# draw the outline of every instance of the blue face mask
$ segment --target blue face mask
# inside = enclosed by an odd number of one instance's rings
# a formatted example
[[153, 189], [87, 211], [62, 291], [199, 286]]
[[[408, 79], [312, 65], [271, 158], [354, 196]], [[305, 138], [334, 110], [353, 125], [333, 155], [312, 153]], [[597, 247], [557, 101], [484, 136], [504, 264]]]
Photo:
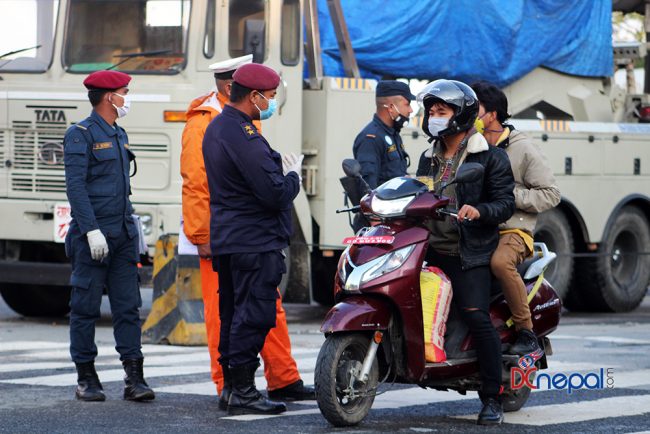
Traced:
[[274, 99], [270, 99], [266, 98], [263, 94], [259, 93], [260, 96], [268, 101], [268, 108], [264, 110], [262, 110], [256, 105], [255, 105], [258, 109], [260, 112], [260, 120], [265, 120], [270, 118], [275, 112], [277, 108], [277, 101]]

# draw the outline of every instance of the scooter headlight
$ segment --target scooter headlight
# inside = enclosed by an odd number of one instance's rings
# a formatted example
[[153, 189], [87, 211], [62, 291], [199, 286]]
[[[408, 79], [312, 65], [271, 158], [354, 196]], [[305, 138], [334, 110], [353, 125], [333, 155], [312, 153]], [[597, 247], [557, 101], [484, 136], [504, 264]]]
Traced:
[[348, 275], [348, 271], [347, 267], [349, 267], [348, 262], [348, 258], [349, 246], [343, 252], [339, 260], [338, 269], [338, 275], [342, 285], [344, 285], [346, 281]]
[[409, 257], [416, 246], [413, 244], [400, 249], [382, 256], [374, 260], [376, 262], [362, 275], [360, 284], [362, 284], [395, 270], [403, 265]]
[[382, 200], [376, 196], [372, 197], [371, 206], [373, 213], [378, 215], [381, 217], [389, 217], [403, 215], [405, 209], [415, 197], [415, 195], [411, 195], [402, 198], [389, 200]]

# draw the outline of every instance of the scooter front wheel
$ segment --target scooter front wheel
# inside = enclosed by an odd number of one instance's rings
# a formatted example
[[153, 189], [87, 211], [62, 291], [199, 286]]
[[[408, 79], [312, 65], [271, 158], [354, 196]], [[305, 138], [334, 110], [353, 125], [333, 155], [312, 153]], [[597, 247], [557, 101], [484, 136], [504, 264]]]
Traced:
[[316, 395], [319, 408], [324, 417], [333, 425], [339, 427], [356, 425], [366, 417], [374, 401], [378, 380], [378, 368], [377, 357], [373, 360], [367, 382], [360, 381], [360, 375], [364, 359], [368, 351], [371, 338], [367, 335], [358, 334], [333, 334], [328, 336], [320, 351], [317, 359], [314, 378]]

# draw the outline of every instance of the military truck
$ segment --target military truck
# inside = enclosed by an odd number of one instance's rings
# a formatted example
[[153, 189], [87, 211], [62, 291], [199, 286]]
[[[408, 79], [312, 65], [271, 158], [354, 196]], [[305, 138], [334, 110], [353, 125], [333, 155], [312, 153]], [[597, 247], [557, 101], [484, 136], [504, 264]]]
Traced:
[[[130, 114], [119, 123], [127, 129], [139, 169], [132, 180], [134, 208], [144, 224], [145, 239], [152, 253], [156, 239], [179, 230], [181, 190], [179, 167], [181, 134], [188, 102], [215, 86], [208, 64], [247, 53], [279, 71], [283, 79], [278, 90], [279, 113], [263, 125], [264, 134], [279, 152], [304, 153], [303, 190], [295, 202], [295, 231], [289, 253], [285, 300], [330, 303], [334, 270], [342, 249], [341, 240], [350, 233], [347, 216], [333, 212], [343, 204], [341, 161], [350, 156], [354, 137], [373, 115], [375, 79], [362, 79], [353, 50], [360, 23], [347, 27], [339, 1], [293, 0], [22, 0], [2, 2], [9, 25], [0, 28], [0, 224], [0, 293], [11, 308], [24, 315], [62, 315], [68, 311], [70, 269], [62, 243], [70, 216], [65, 194], [62, 137], [67, 127], [87, 116], [90, 108], [81, 80], [92, 71], [109, 68], [129, 72], [134, 78], [130, 86], [133, 104]], [[606, 78], [572, 76], [545, 68], [536, 68], [506, 87], [516, 127], [531, 134], [549, 157], [564, 197], [560, 207], [542, 216], [536, 233], [561, 257], [548, 275], [572, 309], [625, 311], [639, 304], [650, 279], [650, 258], [645, 251], [650, 243], [650, 192], [647, 142], [650, 130], [633, 112], [643, 113], [648, 96], [628, 94]], [[427, 146], [416, 116], [403, 133], [408, 152], [415, 159]], [[334, 50], [341, 59], [341, 73], [323, 73], [322, 58]], [[617, 56], [623, 65], [642, 54], [642, 47], [626, 47]], [[334, 48], [320, 44], [330, 19], [337, 37]], [[143, 275], [151, 268], [143, 257]]]

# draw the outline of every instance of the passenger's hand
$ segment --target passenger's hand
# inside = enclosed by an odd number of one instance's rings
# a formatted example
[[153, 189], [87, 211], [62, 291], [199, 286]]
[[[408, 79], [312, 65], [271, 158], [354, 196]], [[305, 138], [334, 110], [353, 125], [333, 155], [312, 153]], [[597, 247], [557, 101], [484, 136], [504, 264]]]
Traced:
[[108, 256], [109, 250], [108, 245], [106, 239], [102, 233], [98, 228], [87, 233], [87, 237], [89, 244], [92, 259], [97, 261], [101, 261]]
[[213, 257], [212, 256], [210, 244], [208, 241], [208, 243], [202, 244], [197, 245], [197, 248], [199, 256], [204, 259], [210, 259]]
[[283, 155], [283, 169], [285, 176], [290, 172], [294, 172], [298, 175], [301, 180], [301, 176], [302, 162], [304, 158], [304, 154], [297, 156], [293, 153]]
[[468, 205], [463, 205], [463, 207], [459, 210], [458, 215], [458, 221], [462, 222], [465, 219], [472, 221], [473, 220], [478, 220], [480, 217], [480, 213], [475, 207]]

